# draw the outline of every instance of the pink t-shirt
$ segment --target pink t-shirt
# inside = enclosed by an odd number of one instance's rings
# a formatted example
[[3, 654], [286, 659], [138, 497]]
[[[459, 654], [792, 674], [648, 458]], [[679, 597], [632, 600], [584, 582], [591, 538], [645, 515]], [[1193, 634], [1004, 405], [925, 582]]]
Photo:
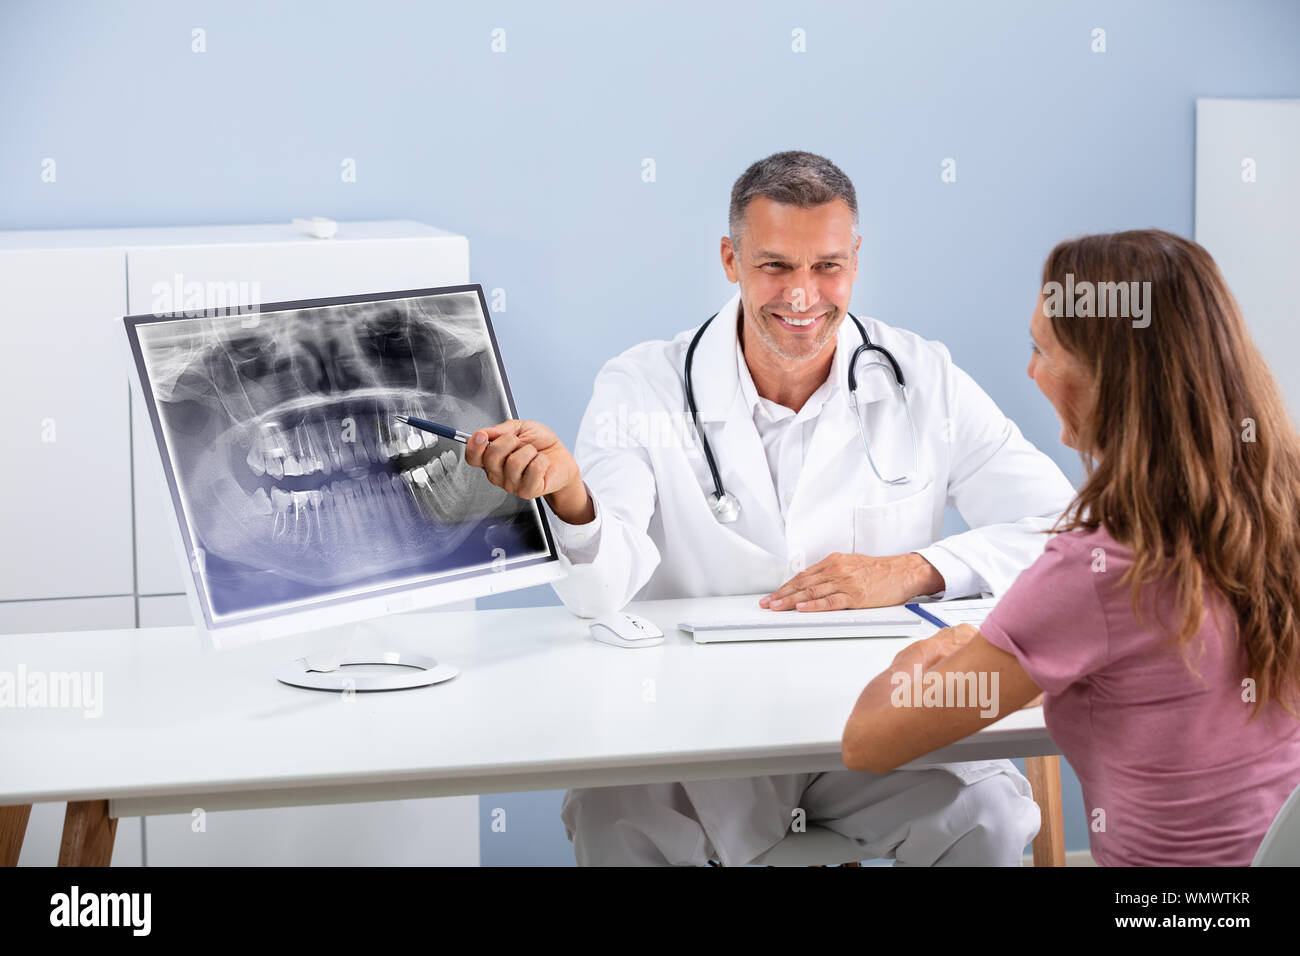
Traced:
[[[1300, 780], [1300, 722], [1275, 705], [1247, 724], [1253, 705], [1242, 701], [1245, 658], [1237, 649], [1235, 614], [1217, 591], [1206, 591], [1206, 619], [1192, 643], [1192, 657], [1204, 681], [1198, 681], [1152, 615], [1158, 610], [1171, 631], [1179, 619], [1171, 587], [1148, 585], [1141, 596], [1142, 624], [1133, 615], [1129, 585], [1119, 580], [1132, 563], [1132, 552], [1101, 530], [1061, 533], [1050, 540], [1043, 555], [1019, 576], [979, 630], [990, 643], [1013, 654], [1043, 692], [1046, 728], [1080, 779], [1089, 824], [1092, 855], [1099, 865], [1248, 865], [1275, 815]], [[1203, 641], [1204, 657], [1195, 658]]]

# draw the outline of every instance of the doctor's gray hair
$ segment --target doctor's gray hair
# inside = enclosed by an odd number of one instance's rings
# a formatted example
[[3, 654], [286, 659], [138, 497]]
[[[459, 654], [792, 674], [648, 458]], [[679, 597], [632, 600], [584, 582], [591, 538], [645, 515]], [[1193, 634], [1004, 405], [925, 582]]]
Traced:
[[833, 163], [822, 156], [802, 151], [787, 151], [771, 155], [754, 163], [736, 180], [731, 192], [729, 216], [729, 230], [733, 247], [739, 248], [744, 217], [749, 203], [760, 196], [779, 203], [805, 208], [817, 206], [839, 199], [847, 204], [852, 214], [854, 240], [857, 236], [859, 220], [855, 189], [849, 177]]

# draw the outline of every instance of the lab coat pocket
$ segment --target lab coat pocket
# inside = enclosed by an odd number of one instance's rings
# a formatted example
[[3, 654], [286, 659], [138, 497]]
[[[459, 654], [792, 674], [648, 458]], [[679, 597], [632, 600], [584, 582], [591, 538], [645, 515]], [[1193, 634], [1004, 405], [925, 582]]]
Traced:
[[905, 497], [890, 502], [856, 505], [853, 510], [854, 552], [876, 556], [885, 556], [906, 553], [933, 544], [941, 527], [942, 513], [942, 501], [936, 501], [932, 479], [919, 490]]

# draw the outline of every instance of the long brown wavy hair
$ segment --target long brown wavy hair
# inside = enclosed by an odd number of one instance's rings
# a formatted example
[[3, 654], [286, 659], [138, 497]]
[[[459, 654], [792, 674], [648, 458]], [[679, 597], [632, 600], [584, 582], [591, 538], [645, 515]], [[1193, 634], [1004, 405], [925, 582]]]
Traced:
[[1087, 470], [1086, 480], [1054, 530], [1096, 529], [1100, 525], [1135, 554], [1129, 574], [1135, 616], [1142, 585], [1158, 579], [1172, 580], [1181, 621], [1172, 638], [1193, 670], [1189, 647], [1204, 618], [1204, 588], [1217, 587], [1235, 611], [1239, 644], [1257, 691], [1252, 720], [1272, 698], [1292, 715], [1300, 676], [1300, 441], [1270, 370], [1250, 337], [1240, 310], [1210, 254], [1198, 244], [1160, 230], [1141, 230], [1083, 237], [1058, 244], [1046, 259], [1042, 282], [1105, 283], [1150, 283], [1144, 317], [1138, 319], [1131, 299], [1128, 317], [1067, 317], [1064, 306], [1046, 311], [1057, 340], [1085, 369], [1091, 384], [1076, 427]]

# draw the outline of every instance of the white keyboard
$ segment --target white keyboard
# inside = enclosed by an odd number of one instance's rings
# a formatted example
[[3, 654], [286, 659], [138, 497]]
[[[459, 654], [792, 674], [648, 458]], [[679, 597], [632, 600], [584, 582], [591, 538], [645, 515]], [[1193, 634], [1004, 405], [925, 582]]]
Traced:
[[[696, 615], [678, 623], [679, 629], [690, 633], [697, 643], [764, 640], [814, 639], [854, 637], [918, 638], [928, 636], [937, 630], [937, 626], [902, 606], [822, 612], [772, 611], [757, 607], [758, 594], [717, 599], [706, 614]], [[926, 603], [921, 606], [949, 624], [981, 623], [997, 601], [990, 598], [966, 598], [950, 601]]]
[[759, 595], [736, 597], [734, 605], [711, 608], [708, 614], [695, 616], [678, 623], [678, 628], [691, 634], [697, 643], [758, 640], [816, 639], [858, 637], [892, 637], [913, 638], [932, 633], [935, 628], [902, 606], [892, 607], [820, 612], [774, 611], [756, 607]]

